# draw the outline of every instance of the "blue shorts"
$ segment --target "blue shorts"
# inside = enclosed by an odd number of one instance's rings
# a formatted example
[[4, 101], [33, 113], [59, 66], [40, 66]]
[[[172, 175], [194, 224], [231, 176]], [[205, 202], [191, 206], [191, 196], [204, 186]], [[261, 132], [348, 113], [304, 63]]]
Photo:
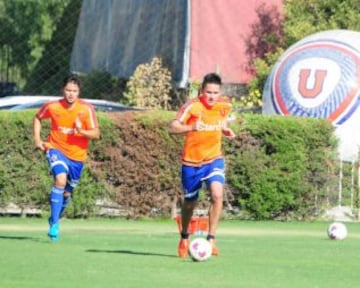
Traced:
[[46, 152], [46, 156], [53, 175], [55, 178], [59, 174], [63, 173], [67, 173], [67, 184], [64, 191], [72, 192], [75, 187], [76, 187], [81, 176], [82, 170], [84, 166], [84, 162], [75, 161], [68, 158], [62, 153], [55, 149], [50, 149]]
[[199, 191], [204, 183], [209, 187], [212, 182], [216, 182], [225, 183], [225, 173], [224, 171], [225, 167], [225, 163], [223, 158], [217, 159], [210, 163], [199, 167], [194, 167], [190, 166], [182, 165], [181, 174], [181, 178], [183, 190], [185, 201], [194, 201], [198, 199], [199, 195]]

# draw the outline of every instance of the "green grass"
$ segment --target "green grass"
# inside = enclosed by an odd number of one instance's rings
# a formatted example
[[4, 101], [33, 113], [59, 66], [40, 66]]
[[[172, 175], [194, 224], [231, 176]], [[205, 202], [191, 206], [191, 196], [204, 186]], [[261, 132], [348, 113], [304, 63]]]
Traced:
[[225, 221], [221, 221], [218, 233], [218, 245], [221, 255], [204, 262], [194, 262], [189, 259], [183, 260], [176, 257], [178, 238], [176, 222], [171, 220], [153, 221], [99, 220], [63, 220], [61, 224], [61, 240], [56, 243], [50, 243], [46, 237], [47, 225], [45, 219], [0, 218], [0, 287], [32, 287], [36, 288], [49, 287], [56, 288], [81, 287], [160, 287], [168, 288], [177, 287], [289, 287], [293, 288], [324, 287], [356, 287], [358, 283], [358, 272], [360, 268], [360, 226], [355, 223], [348, 223], [349, 237], [343, 241], [334, 241], [327, 239], [326, 230], [329, 223], [324, 222], [304, 223]]

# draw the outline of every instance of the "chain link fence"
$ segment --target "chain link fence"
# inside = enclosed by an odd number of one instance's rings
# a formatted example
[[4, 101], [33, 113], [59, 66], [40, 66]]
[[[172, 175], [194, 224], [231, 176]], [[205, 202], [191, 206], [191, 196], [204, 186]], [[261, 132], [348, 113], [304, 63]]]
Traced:
[[[185, 0], [163, 1], [150, 0], [141, 2], [147, 4], [141, 8], [137, 5], [139, 1], [122, 1], [127, 11], [131, 11], [131, 20], [119, 7], [120, 1], [111, 1], [118, 9], [117, 16], [123, 20], [121, 29], [115, 30], [106, 27], [114, 27], [111, 17], [97, 18], [95, 12], [100, 10], [109, 15], [114, 15], [107, 4], [110, 1], [82, 0], [0, 0], [0, 96], [20, 94], [25, 95], [60, 95], [60, 81], [69, 71], [79, 72], [83, 79], [82, 98], [96, 98], [121, 102], [126, 101], [124, 94], [128, 80], [137, 67], [143, 63], [150, 63], [155, 56], [159, 56], [165, 67], [169, 67], [172, 73], [172, 87], [182, 87], [182, 89], [173, 89], [171, 97], [173, 109], [186, 98], [187, 88], [183, 82], [189, 76], [183, 73], [187, 68], [182, 55], [187, 44], [186, 33], [187, 26], [179, 24], [185, 22], [186, 9], [189, 2]], [[357, 208], [359, 171], [356, 163], [341, 165], [334, 163], [335, 170], [328, 173], [334, 179], [328, 192], [329, 206], [343, 205]], [[225, 85], [226, 94], [239, 95], [247, 93], [243, 85]], [[140, 30], [133, 30], [134, 26], [140, 27]], [[120, 51], [111, 47], [121, 47]], [[91, 62], [94, 66], [85, 66]], [[193, 93], [190, 86], [189, 93]], [[136, 31], [142, 31], [141, 35]]]
[[16, 1], [2, 0], [0, 2], [0, 80], [3, 85], [16, 85], [15, 93], [19, 94], [58, 95], [61, 79], [70, 71], [69, 62], [70, 57], [79, 15], [81, 8], [81, 1], [65, 0], [36, 1], [34, 0], [26, 1], [14, 0]]
[[[70, 71], [80, 74], [83, 78], [82, 97], [87, 98], [98, 98], [123, 102], [126, 83], [140, 64], [150, 63], [156, 57], [160, 58], [164, 67], [171, 71], [171, 108], [177, 108], [191, 88], [189, 82], [202, 79], [189, 79], [189, 36], [188, 32], [190, 23], [188, 10], [190, 1], [184, 0], [161, 1], [157, 0], [142, 1], [138, 0], [118, 0], [114, 1], [82, 0], [0, 0], [0, 68], [1, 96], [12, 94], [35, 95], [59, 95], [60, 80]], [[233, 96], [244, 95], [246, 91], [246, 84], [224, 84], [225, 95]], [[228, 58], [238, 57], [235, 50]], [[211, 70], [221, 70], [220, 64]], [[227, 74], [222, 71], [216, 71], [222, 73], [225, 79]]]
[[129, 79], [140, 64], [150, 63], [155, 57], [159, 57], [165, 67], [171, 71], [171, 84], [173, 88], [171, 98], [175, 98], [177, 106], [183, 100], [182, 89], [177, 89], [182, 79], [183, 61], [182, 57], [185, 47], [186, 25], [180, 25], [186, 16], [187, 0], [165, 1], [132, 1], [62, 0], [0, 0], [0, 68], [1, 96], [13, 94], [34, 95], [59, 95], [60, 80], [70, 71], [81, 75], [83, 79], [82, 98], [96, 98], [124, 102], [124, 90]]

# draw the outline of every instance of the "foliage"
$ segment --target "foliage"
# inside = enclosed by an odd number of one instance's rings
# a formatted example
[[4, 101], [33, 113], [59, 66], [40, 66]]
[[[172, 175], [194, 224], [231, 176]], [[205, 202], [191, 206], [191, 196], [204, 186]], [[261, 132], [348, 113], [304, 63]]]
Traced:
[[[137, 218], [141, 216], [162, 216], [170, 214], [173, 206], [179, 199], [180, 186], [179, 181], [180, 158], [179, 153], [179, 138], [170, 136], [167, 132], [167, 125], [173, 115], [169, 112], [157, 111], [148, 111], [146, 112], [137, 112], [113, 113], [109, 115], [112, 120], [112, 127], [109, 131], [117, 140], [109, 145], [105, 143], [96, 145], [92, 151], [92, 160], [90, 166], [98, 181], [106, 184], [106, 188], [114, 201], [126, 209], [126, 217]], [[108, 136], [104, 134], [104, 138]]]
[[97, 199], [101, 199], [106, 198], [107, 194], [108, 194], [104, 187], [104, 185], [97, 181], [96, 182], [96, 177], [94, 177], [88, 167], [85, 167], [80, 180], [78, 186], [73, 194], [72, 199], [69, 206], [66, 210], [66, 217], [72, 218], [93, 216], [97, 211], [95, 203]]
[[245, 39], [246, 54], [247, 54], [249, 59], [248, 68], [249, 71], [254, 73], [254, 61], [258, 58], [262, 59], [267, 54], [271, 53], [275, 51], [282, 46], [283, 38], [283, 32], [282, 28], [283, 22], [283, 18], [281, 14], [278, 10], [276, 6], [267, 6], [264, 2], [256, 8], [256, 14], [259, 21], [252, 23], [251, 28], [251, 32]]
[[261, 99], [261, 95], [266, 82], [267, 78], [271, 71], [275, 63], [284, 51], [282, 48], [278, 48], [275, 52], [271, 53], [267, 53], [263, 59], [259, 58], [258, 58], [254, 60], [254, 66], [257, 72], [257, 76], [250, 81], [248, 85], [248, 88], [250, 92], [258, 90], [261, 92], [259, 96], [259, 99]]
[[360, 8], [358, 0], [345, 0], [341, 1], [333, 0], [319, 0], [315, 1], [311, 0], [301, 0], [297, 1], [289, 0], [285, 2], [285, 20], [284, 24], [285, 48], [293, 44], [299, 40], [313, 33], [325, 30], [338, 29], [347, 29], [356, 31], [360, 31]]
[[123, 79], [119, 79], [113, 76], [108, 72], [104, 70], [95, 70], [85, 75], [81, 75], [82, 81], [82, 85], [81, 94], [83, 98], [96, 99], [101, 99], [119, 102], [123, 101], [123, 92], [125, 88], [127, 80]]
[[22, 84], [35, 66], [41, 57], [46, 45], [51, 38], [55, 28], [65, 8], [71, 0], [57, 1], [58, 0], [40, 1], [6, 1], [2, 0], [0, 3], [0, 25], [2, 28], [0, 38], [0, 59], [1, 67], [5, 67], [6, 71], [0, 71], [0, 73], [9, 74], [20, 74]]
[[[53, 23], [53, 32], [50, 39], [43, 44], [43, 51], [40, 56], [41, 56], [30, 71], [26, 78], [27, 82], [23, 90], [30, 94], [57, 95], [60, 93], [61, 80], [70, 72], [70, 60], [72, 51], [72, 47], [76, 32], [78, 19], [81, 8], [82, 0], [69, 0], [64, 2], [62, 1], [53, 0], [54, 2], [68, 4], [63, 8], [63, 13], [59, 13], [57, 16], [57, 21]], [[42, 1], [33, 1], [37, 3]]]
[[194, 80], [189, 83], [188, 92], [188, 98], [194, 98], [199, 96], [200, 91], [202, 83], [202, 82], [198, 80]]
[[[283, 17], [276, 7], [277, 6], [269, 6], [264, 3], [258, 6], [256, 10], [257, 17], [257, 21], [251, 25], [251, 32], [245, 39], [246, 53], [248, 56], [248, 65], [247, 70], [255, 77], [248, 83], [247, 88], [249, 92], [249, 96], [240, 96], [240, 107], [254, 110], [258, 110], [262, 105], [261, 100], [263, 87], [274, 63], [283, 51], [281, 47], [284, 45], [283, 24]], [[253, 106], [249, 106], [252, 102]]]
[[96, 70], [95, 70], [83, 77], [82, 81], [82, 85], [81, 94], [83, 98], [96, 99], [104, 99], [104, 95], [111, 94], [113, 83], [112, 77], [110, 73], [106, 71]]
[[[332, 134], [333, 128], [331, 124], [325, 121], [305, 118], [253, 115], [238, 115], [231, 125], [238, 136], [234, 141], [223, 141], [227, 164], [227, 180], [226, 207], [230, 206], [241, 210], [245, 217], [253, 219], [288, 219], [314, 217], [320, 213], [333, 195], [330, 191], [338, 191], [334, 181], [338, 172], [334, 159], [335, 143]], [[118, 203], [128, 218], [169, 216], [179, 203], [181, 194], [179, 173], [181, 162], [181, 154], [184, 137], [170, 135], [167, 130], [168, 124], [174, 116], [174, 112], [154, 110], [156, 111], [102, 113], [98, 114], [101, 130], [101, 140], [91, 141], [89, 158], [82, 178], [74, 193], [73, 200], [67, 211], [67, 217], [88, 217], [97, 213], [95, 201], [105, 199]], [[28, 205], [48, 210], [48, 194], [52, 184], [52, 180], [44, 155], [38, 150], [34, 151], [31, 128], [31, 119], [36, 111], [26, 111], [12, 112], [0, 111], [1, 128], [0, 135], [0, 202], [4, 204], [12, 202], [22, 206]], [[199, 207], [205, 208], [209, 203], [207, 197], [203, 197]], [[47, 134], [48, 122], [44, 121], [43, 137]]]
[[[284, 3], [284, 19], [277, 17], [270, 17], [264, 12], [268, 11], [261, 5], [257, 12], [259, 21], [253, 24], [251, 33], [246, 40], [247, 48], [250, 58], [251, 68], [255, 75], [254, 79], [249, 83], [248, 87], [250, 92], [256, 90], [262, 91], [268, 76], [276, 61], [287, 48], [301, 39], [316, 32], [333, 29], [347, 29], [360, 31], [360, 8], [358, 0], [346, 0], [342, 1], [332, 0], [286, 0]], [[277, 15], [276, 11], [268, 10], [271, 11]]]
[[151, 62], [138, 65], [133, 74], [128, 81], [125, 94], [125, 97], [129, 103], [138, 107], [160, 109], [164, 109], [168, 110], [170, 107], [170, 94], [172, 86], [171, 81], [171, 72], [163, 66], [161, 58], [154, 57]]
[[[32, 144], [30, 125], [31, 120], [20, 113], [11, 114], [4, 112], [1, 116], [2, 127], [0, 141], [1, 145], [0, 153], [1, 157], [0, 171], [2, 180], [0, 187], [2, 203], [16, 202], [20, 207], [26, 204], [39, 205], [41, 208], [43, 203], [47, 198], [46, 194], [42, 192], [49, 182], [43, 175], [48, 174], [45, 163], [33, 160], [41, 157], [40, 153], [36, 153]], [[24, 122], [26, 118], [29, 121]], [[38, 177], [38, 173], [42, 176]]]
[[235, 110], [239, 112], [249, 112], [249, 111], [253, 112], [257, 112], [261, 109], [262, 105], [260, 90], [256, 89], [252, 91], [251, 90], [248, 96], [240, 96], [238, 101], [236, 98], [232, 98], [232, 103]]
[[[2, 123], [2, 128], [0, 132], [0, 175], [2, 180], [0, 180], [0, 203], [15, 203], [20, 206], [35, 206], [45, 210], [48, 208], [48, 195], [53, 183], [45, 156], [41, 151], [35, 150], [32, 137], [32, 121], [35, 111], [10, 112], [3, 111], [0, 114], [0, 120]], [[84, 176], [81, 180], [79, 186], [76, 190], [75, 200], [72, 207], [69, 211], [72, 216], [93, 214], [95, 201], [104, 194], [103, 184], [97, 183], [91, 172], [85, 169]], [[45, 138], [49, 130], [49, 122], [43, 121], [42, 137]]]
[[[247, 114], [244, 128], [247, 133], [242, 136], [241, 143], [232, 143], [227, 146], [229, 158], [228, 183], [236, 192], [235, 199], [239, 201], [240, 209], [247, 212], [251, 218], [260, 219], [305, 218], [310, 215], [314, 215], [320, 211], [314, 208], [319, 207], [319, 203], [325, 203], [324, 192], [329, 185], [327, 181], [329, 164], [333, 161], [334, 157], [331, 152], [335, 144], [331, 135], [333, 127], [326, 121], [317, 121], [313, 119], [286, 117], [268, 117]], [[319, 202], [314, 201], [316, 195]]]
[[247, 96], [240, 96], [238, 101], [234, 100], [234, 106], [238, 108], [238, 111], [259, 111], [262, 107], [262, 91], [265, 84], [274, 64], [284, 51], [279, 47], [275, 52], [271, 53], [266, 53], [263, 58], [258, 58], [254, 59], [253, 66], [257, 72], [257, 76], [250, 81], [247, 86], [249, 92]]

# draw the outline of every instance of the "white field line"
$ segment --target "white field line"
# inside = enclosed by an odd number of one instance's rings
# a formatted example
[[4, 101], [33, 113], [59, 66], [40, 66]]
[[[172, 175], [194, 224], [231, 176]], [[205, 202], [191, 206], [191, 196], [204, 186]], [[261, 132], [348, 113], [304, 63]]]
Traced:
[[[112, 233], [123, 232], [137, 234], [165, 234], [169, 233], [177, 234], [178, 231], [175, 223], [173, 228], [172, 226], [165, 224], [159, 224], [158, 228], [156, 228], [156, 224], [146, 225], [136, 224], [132, 227], [128, 224], [122, 226], [122, 223], [111, 225], [106, 225], [78, 224], [66, 223], [60, 226], [61, 231], [78, 232], [91, 232]], [[295, 237], [300, 236], [322, 237], [326, 236], [326, 230], [319, 229], [319, 230], [288, 229], [278, 228], [267, 229], [255, 228], [246, 228], [242, 227], [234, 228], [223, 228], [219, 227], [218, 231], [218, 235], [250, 236], [288, 236]], [[45, 234], [49, 226], [46, 223], [42, 224], [33, 224], [29, 225], [23, 224], [0, 224], [0, 232], [37, 232], [44, 231]], [[360, 238], [360, 232], [353, 232], [349, 231], [349, 237], [354, 238]]]

